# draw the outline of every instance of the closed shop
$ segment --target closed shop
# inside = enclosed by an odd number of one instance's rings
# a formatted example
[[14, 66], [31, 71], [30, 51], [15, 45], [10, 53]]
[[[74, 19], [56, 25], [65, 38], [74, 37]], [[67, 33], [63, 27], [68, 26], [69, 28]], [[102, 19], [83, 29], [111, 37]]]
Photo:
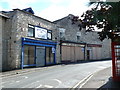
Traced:
[[36, 66], [45, 66], [45, 47], [40, 46], [36, 46]]
[[75, 62], [79, 60], [84, 60], [84, 45], [80, 44], [68, 43], [62, 43], [61, 50], [61, 58], [62, 60], [60, 61], [65, 62]]
[[56, 44], [58, 43], [53, 42], [43, 41], [30, 39], [26, 38], [22, 38], [22, 57], [21, 64], [21, 68], [32, 66], [36, 66], [36, 67], [48, 65], [57, 63], [56, 62]]
[[47, 65], [55, 63], [54, 62], [54, 52], [52, 51], [52, 47], [46, 47], [46, 63]]
[[31, 46], [25, 45], [24, 48], [24, 62], [22, 62], [26, 65], [31, 65], [35, 64], [35, 52], [34, 54], [35, 50], [35, 46]]
[[88, 60], [92, 60], [93, 59], [94, 60], [101, 59], [101, 53], [102, 55], [101, 51], [102, 45], [92, 44], [88, 44], [87, 46], [87, 50], [86, 53], [87, 51], [86, 55], [87, 53], [86, 57], [87, 55], [86, 59]]

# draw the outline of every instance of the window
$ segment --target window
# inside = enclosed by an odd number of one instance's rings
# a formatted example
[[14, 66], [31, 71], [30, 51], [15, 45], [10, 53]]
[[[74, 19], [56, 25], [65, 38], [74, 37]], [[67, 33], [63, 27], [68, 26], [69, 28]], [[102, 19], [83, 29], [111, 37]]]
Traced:
[[77, 36], [77, 40], [80, 40], [80, 36]]
[[27, 36], [32, 37], [36, 36], [35, 35], [35, 27], [31, 25], [28, 25], [28, 32]]
[[28, 65], [35, 64], [34, 58], [35, 60], [35, 53], [34, 55], [35, 50], [35, 46], [31, 46], [25, 45], [24, 48], [24, 65]]
[[63, 28], [59, 28], [59, 34], [61, 39], [65, 38], [65, 29]]
[[46, 47], [46, 64], [49, 64], [54, 63], [54, 54], [52, 52], [52, 48], [50, 47]]
[[77, 38], [77, 40], [80, 40], [81, 32], [77, 32], [76, 34]]
[[29, 37], [33, 37], [43, 39], [47, 39], [52, 40], [52, 30], [49, 30], [38, 26], [28, 25], [28, 31], [27, 36]]
[[48, 30], [47, 37], [47, 39], [51, 40], [52, 38], [52, 31], [50, 30]]

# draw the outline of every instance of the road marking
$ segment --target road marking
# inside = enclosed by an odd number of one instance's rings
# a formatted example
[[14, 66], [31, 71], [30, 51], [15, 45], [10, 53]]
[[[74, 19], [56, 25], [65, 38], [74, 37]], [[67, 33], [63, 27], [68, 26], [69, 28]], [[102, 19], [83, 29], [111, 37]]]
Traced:
[[25, 79], [29, 78], [26, 76], [21, 76], [24, 77]]
[[34, 82], [30, 84], [24, 86], [21, 88], [28, 88], [28, 86], [32, 86], [34, 84], [38, 83], [40, 81], [35, 81], [37, 82]]
[[57, 79], [52, 79], [58, 82], [59, 84], [63, 83], [61, 81]]
[[69, 90], [74, 90], [76, 88], [82, 83], [90, 77], [93, 75], [91, 74], [88, 75], [88, 76], [84, 78], [74, 86]]
[[41, 87], [43, 85], [40, 84], [39, 86], [32, 90], [36, 90], [36, 89]]
[[102, 68], [102, 69], [107, 67], [103, 66], [100, 66], [97, 68]]
[[38, 87], [35, 88], [39, 88], [43, 85], [39, 85]]
[[49, 88], [53, 88], [53, 86], [49, 85], [44, 85], [44, 87]]
[[13, 80], [10, 81], [2, 82], [2, 85], [8, 84], [6, 85], [10, 84], [10, 85], [15, 83], [15, 81]]
[[100, 70], [96, 70], [92, 75], [91, 73], [91, 76], [84, 81], [86, 82], [82, 81], [84, 82], [78, 87], [81, 88], [93, 77], [96, 73], [97, 73], [108, 68], [109, 68], [111, 67], [107, 67], [105, 68], [104, 66], [104, 68]]
[[[98, 73], [98, 72], [103, 70], [106, 69], [106, 68], [100, 70], [97, 70], [91, 74], [90, 74], [88, 76], [82, 79], [80, 82], [77, 83], [75, 86], [73, 86], [71, 89], [68, 90], [75, 90], [75, 88], [77, 88], [78, 87], [78, 88], [82, 88], [95, 74]], [[110, 68], [110, 67], [107, 67], [107, 68]], [[81, 84], [81, 85], [80, 85]], [[79, 86], [79, 87], [78, 86]]]
[[17, 83], [21, 81], [16, 81]]
[[88, 77], [85, 81], [85, 82], [80, 85], [79, 88], [81, 88], [94, 76], [92, 75]]

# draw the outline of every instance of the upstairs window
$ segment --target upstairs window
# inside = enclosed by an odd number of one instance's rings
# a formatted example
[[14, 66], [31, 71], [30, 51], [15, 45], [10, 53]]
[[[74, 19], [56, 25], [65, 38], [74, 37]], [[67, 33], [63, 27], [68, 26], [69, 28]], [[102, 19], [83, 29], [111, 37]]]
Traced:
[[80, 40], [80, 36], [77, 36], [77, 40]]
[[59, 28], [59, 33], [60, 39], [64, 39], [65, 37], [65, 29], [63, 28]]
[[31, 37], [35, 37], [35, 27], [32, 25], [28, 25], [28, 32], [27, 36]]
[[48, 40], [52, 40], [52, 31], [50, 30], [48, 30], [47, 34], [47, 38]]
[[80, 40], [81, 32], [77, 32], [76, 34], [77, 38], [77, 40]]

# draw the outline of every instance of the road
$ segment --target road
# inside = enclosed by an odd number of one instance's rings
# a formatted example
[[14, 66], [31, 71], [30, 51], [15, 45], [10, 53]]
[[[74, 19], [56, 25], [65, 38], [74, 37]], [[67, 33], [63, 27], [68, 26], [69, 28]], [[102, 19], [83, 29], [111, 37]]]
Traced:
[[5, 77], [2, 78], [2, 88], [35, 88], [33, 89], [42, 88], [71, 88], [73, 87], [82, 80], [89, 75], [96, 72], [106, 68], [109, 67], [111, 67], [111, 60], [107, 61], [101, 61], [85, 63], [74, 64], [64, 65], [56, 65], [55, 67], [51, 67], [50, 69], [50, 67], [35, 71], [34, 71], [27, 73], [26, 73]]

